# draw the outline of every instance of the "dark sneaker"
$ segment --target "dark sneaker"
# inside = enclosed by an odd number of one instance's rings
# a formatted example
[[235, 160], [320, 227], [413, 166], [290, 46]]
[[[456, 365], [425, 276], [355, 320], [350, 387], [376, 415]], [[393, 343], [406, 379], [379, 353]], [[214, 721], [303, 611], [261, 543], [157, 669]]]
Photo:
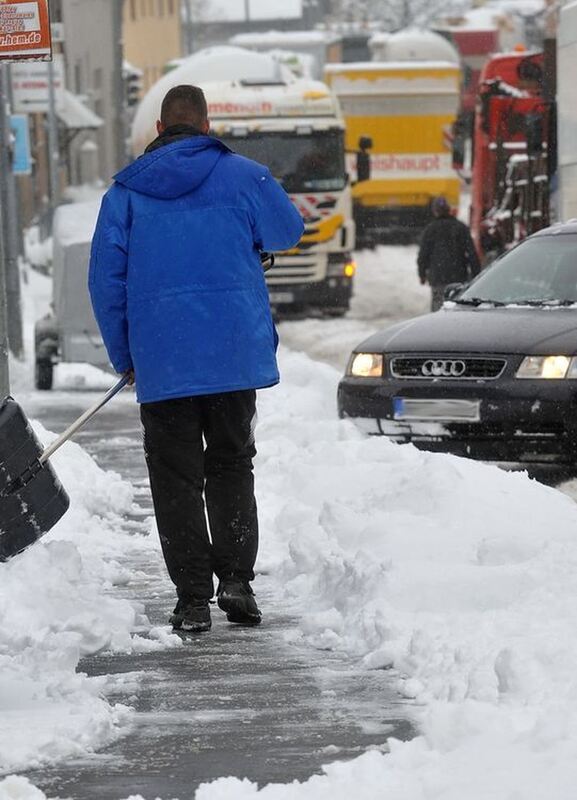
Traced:
[[197, 633], [209, 631], [211, 627], [211, 620], [209, 602], [200, 600], [196, 601], [183, 602], [179, 600], [175, 609], [169, 620], [172, 625], [174, 630]]
[[218, 605], [227, 615], [228, 621], [232, 623], [255, 625], [261, 622], [262, 616], [257, 604], [252, 590], [248, 582], [237, 580], [239, 579], [229, 578], [221, 581], [217, 591], [217, 599]]

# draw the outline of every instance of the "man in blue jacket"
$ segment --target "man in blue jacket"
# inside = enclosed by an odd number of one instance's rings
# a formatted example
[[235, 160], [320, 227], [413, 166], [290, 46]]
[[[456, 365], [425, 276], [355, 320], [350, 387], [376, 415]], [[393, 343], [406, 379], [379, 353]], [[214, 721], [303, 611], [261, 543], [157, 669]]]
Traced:
[[104, 196], [92, 245], [89, 285], [93, 306], [112, 365], [118, 373], [133, 372], [144, 430], [144, 444], [163, 555], [179, 598], [171, 619], [174, 629], [205, 631], [211, 628], [209, 601], [214, 592], [213, 573], [218, 577], [217, 602], [231, 622], [257, 624], [262, 619], [251, 588], [258, 545], [258, 526], [253, 474], [256, 389], [275, 385], [280, 380], [275, 356], [277, 343], [260, 256], [261, 251], [282, 251], [294, 246], [303, 233], [303, 220], [266, 167], [235, 154], [210, 135], [205, 94], [195, 86], [178, 86], [169, 91], [162, 104], [157, 137], [138, 160], [116, 175], [114, 184]]

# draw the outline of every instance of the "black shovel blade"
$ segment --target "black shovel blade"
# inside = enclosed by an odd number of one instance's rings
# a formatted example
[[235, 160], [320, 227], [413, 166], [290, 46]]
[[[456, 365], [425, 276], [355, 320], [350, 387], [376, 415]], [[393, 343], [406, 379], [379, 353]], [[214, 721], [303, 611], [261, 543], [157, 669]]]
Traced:
[[[42, 452], [42, 448], [19, 405], [11, 398], [7, 398], [0, 407], [0, 561], [5, 561], [26, 549], [51, 529], [65, 513], [69, 506], [69, 499], [50, 464], [39, 465], [38, 460]], [[26, 475], [26, 480], [22, 482], [21, 477]]]

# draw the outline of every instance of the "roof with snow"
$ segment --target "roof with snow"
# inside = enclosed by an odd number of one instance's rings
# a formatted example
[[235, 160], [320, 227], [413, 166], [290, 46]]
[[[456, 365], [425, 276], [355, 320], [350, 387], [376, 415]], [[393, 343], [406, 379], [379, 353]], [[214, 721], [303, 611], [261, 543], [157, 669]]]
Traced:
[[415, 61], [445, 61], [458, 64], [461, 59], [457, 50], [444, 36], [432, 31], [415, 28], [408, 28], [393, 34], [376, 34], [369, 40], [369, 46], [374, 54], [375, 60], [396, 62]]
[[246, 47], [266, 47], [266, 48], [303, 45], [328, 44], [339, 41], [341, 37], [340, 35], [329, 31], [293, 31], [287, 32], [272, 30], [267, 32], [257, 33], [244, 33], [233, 36], [230, 40], [231, 44]]

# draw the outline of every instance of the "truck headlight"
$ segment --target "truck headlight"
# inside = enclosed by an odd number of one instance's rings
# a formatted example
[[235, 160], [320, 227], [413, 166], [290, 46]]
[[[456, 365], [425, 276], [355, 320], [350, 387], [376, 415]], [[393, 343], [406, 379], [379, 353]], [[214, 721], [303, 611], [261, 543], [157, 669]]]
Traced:
[[348, 278], [353, 278], [356, 272], [357, 268], [356, 262], [352, 259], [348, 259], [344, 265], [343, 270], [343, 274]]
[[352, 255], [339, 253], [337, 254], [329, 254], [327, 268], [327, 275], [330, 277], [345, 277], [350, 279], [356, 274], [357, 266]]
[[382, 354], [366, 353], [357, 353], [352, 356], [349, 369], [349, 375], [357, 377], [382, 377], [383, 373], [383, 364], [384, 362]]
[[563, 379], [567, 377], [577, 377], [577, 371], [573, 362], [576, 360], [566, 356], [530, 356], [524, 358], [516, 374], [516, 378], [529, 379]]

